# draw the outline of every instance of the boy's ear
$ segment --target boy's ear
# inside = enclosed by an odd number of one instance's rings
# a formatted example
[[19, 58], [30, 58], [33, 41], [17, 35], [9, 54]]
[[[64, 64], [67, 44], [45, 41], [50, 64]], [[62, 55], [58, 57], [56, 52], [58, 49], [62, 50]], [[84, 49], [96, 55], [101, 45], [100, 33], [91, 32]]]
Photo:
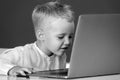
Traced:
[[36, 32], [36, 36], [38, 40], [44, 40], [44, 32], [40, 30]]

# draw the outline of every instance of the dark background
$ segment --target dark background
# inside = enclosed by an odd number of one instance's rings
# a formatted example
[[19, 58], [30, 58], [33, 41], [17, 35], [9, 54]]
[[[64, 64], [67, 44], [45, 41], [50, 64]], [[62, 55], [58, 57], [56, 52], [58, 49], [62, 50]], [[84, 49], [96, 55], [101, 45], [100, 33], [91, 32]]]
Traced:
[[[46, 2], [50, 1], [52, 0], [0, 0], [0, 47], [3, 48], [12, 48], [12, 47], [25, 45], [25, 44], [34, 42], [35, 41], [35, 37], [33, 27], [31, 16], [33, 9], [37, 4], [42, 4]], [[76, 18], [75, 25], [77, 22], [78, 16], [81, 14], [99, 14], [116, 13], [120, 13], [120, 4], [119, 0], [62, 0], [62, 3], [70, 4], [75, 12], [76, 14]], [[70, 52], [68, 55], [68, 62], [69, 60]]]

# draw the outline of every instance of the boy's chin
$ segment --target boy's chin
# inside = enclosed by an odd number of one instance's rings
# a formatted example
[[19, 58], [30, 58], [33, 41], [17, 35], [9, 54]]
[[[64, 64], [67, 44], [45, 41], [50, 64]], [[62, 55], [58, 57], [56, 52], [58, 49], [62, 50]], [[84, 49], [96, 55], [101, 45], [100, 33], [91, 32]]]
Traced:
[[60, 56], [64, 54], [65, 52], [66, 51], [61, 51], [55, 54], [58, 56]]

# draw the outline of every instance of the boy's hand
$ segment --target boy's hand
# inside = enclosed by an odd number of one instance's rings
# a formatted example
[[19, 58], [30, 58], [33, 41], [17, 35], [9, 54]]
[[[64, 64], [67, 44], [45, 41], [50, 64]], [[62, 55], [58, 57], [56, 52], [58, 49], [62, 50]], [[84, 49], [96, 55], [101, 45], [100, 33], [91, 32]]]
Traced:
[[19, 66], [16, 66], [12, 68], [8, 73], [8, 75], [13, 76], [28, 76], [28, 74], [32, 73], [32, 69], [28, 68], [24, 68]]

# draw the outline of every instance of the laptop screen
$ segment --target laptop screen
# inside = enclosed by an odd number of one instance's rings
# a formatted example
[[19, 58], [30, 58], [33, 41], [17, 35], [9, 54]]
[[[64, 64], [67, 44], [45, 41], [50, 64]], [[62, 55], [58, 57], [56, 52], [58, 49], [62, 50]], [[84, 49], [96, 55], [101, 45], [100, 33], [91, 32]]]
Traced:
[[86, 15], [80, 15], [78, 22], [78, 23], [77, 27], [74, 41], [72, 51], [70, 63], [70, 69], [68, 73], [69, 77], [76, 77], [89, 76], [102, 75], [109, 74], [120, 73], [120, 37], [120, 14], [90, 14]]

